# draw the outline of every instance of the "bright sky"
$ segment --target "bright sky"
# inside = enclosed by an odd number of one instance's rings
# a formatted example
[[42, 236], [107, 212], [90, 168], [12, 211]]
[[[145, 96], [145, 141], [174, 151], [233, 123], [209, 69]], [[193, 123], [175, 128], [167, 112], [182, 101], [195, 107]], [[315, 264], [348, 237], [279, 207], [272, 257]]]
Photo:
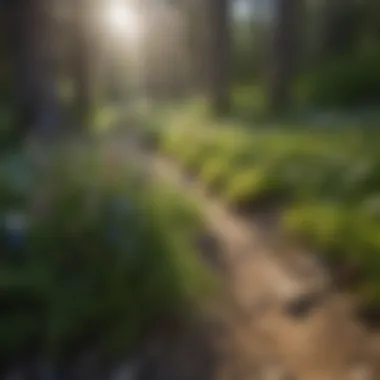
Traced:
[[239, 0], [235, 2], [234, 3], [234, 8], [233, 10], [235, 17], [240, 18], [246, 18], [249, 13], [249, 2], [246, 0]]
[[263, 17], [268, 18], [272, 12], [273, 7], [274, 3], [274, 0], [253, 0], [253, 8], [252, 6], [252, 0], [236, 0], [234, 3], [234, 7], [233, 12], [235, 17], [240, 19], [249, 17], [253, 9], [254, 15], [257, 17]]

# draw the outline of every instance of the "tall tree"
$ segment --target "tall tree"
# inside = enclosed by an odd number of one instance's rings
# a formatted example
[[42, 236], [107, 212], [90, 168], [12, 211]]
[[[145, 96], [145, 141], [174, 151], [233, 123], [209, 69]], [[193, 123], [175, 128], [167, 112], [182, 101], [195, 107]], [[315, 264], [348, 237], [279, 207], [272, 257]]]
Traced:
[[335, 55], [340, 54], [349, 50], [355, 46], [355, 42], [363, 31], [362, 25], [363, 19], [363, 5], [354, 0], [325, 0], [323, 3], [324, 10], [323, 14], [322, 27], [320, 31], [321, 37], [321, 53], [323, 58], [329, 57]]
[[73, 10], [72, 48], [72, 71], [74, 87], [74, 107], [79, 129], [85, 130], [90, 124], [93, 104], [92, 81], [92, 70], [95, 63], [91, 54], [91, 28], [90, 23], [92, 10], [87, 0], [77, 0], [72, 2]]
[[200, 0], [181, 0], [183, 12], [185, 13], [186, 27], [186, 41], [189, 60], [189, 89], [197, 94], [203, 94], [207, 91], [208, 73], [207, 64], [208, 62], [207, 57], [208, 49], [207, 42], [208, 28], [207, 11], [207, 2]]
[[272, 110], [276, 112], [286, 109], [290, 105], [291, 99], [291, 87], [294, 79], [297, 74], [301, 43], [302, 24], [304, 5], [304, 0], [277, 0], [274, 21], [273, 48], [273, 67], [270, 96]]
[[230, 0], [208, 0], [209, 33], [209, 66], [208, 71], [210, 83], [209, 82], [210, 96], [213, 110], [218, 117], [228, 112], [230, 107], [229, 91], [231, 62], [230, 61], [230, 45], [231, 41], [230, 20]]
[[49, 134], [57, 129], [59, 118], [59, 104], [57, 94], [56, 81], [52, 51], [52, 25], [50, 3], [45, 0], [13, 0], [8, 9], [11, 21], [10, 33], [12, 37], [13, 62], [15, 70], [17, 101], [20, 111], [19, 128], [25, 132], [35, 132], [41, 135]]

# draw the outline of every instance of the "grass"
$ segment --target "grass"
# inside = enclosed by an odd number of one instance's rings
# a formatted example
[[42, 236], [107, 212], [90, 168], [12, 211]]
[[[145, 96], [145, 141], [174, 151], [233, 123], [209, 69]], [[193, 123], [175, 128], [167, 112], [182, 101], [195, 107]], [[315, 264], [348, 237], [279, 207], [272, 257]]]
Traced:
[[304, 242], [324, 255], [327, 261], [352, 262], [360, 268], [361, 282], [355, 287], [363, 301], [373, 304], [380, 303], [380, 241], [378, 237], [380, 229], [380, 209], [379, 205], [380, 182], [380, 156], [378, 152], [378, 132], [356, 128], [325, 129], [293, 127], [250, 128], [236, 123], [217, 123], [195, 109], [186, 107], [163, 116], [156, 122], [155, 139], [159, 150], [174, 158], [187, 170], [191, 171], [203, 184], [231, 206], [244, 210], [260, 207], [271, 207], [280, 201], [285, 209], [281, 223], [288, 236]]
[[[64, 150], [49, 158], [51, 163], [48, 172], [39, 173], [30, 169], [34, 180], [26, 185], [26, 190], [15, 193], [9, 166], [5, 162], [1, 171], [0, 200], [1, 214], [4, 221], [1, 227], [1, 241], [2, 245], [0, 287], [0, 302], [8, 312], [2, 313], [0, 327], [0, 355], [17, 355], [37, 337], [41, 350], [49, 357], [58, 357], [78, 344], [86, 344], [91, 337], [101, 344], [105, 351], [112, 354], [131, 350], [151, 324], [161, 318], [188, 318], [213, 291], [213, 282], [194, 253], [196, 238], [203, 228], [201, 219], [187, 199], [167, 188], [143, 184], [135, 178], [126, 164], [112, 168], [95, 147], [83, 147], [78, 150]], [[7, 222], [11, 214], [23, 215], [24, 223]], [[21, 160], [25, 158], [26, 152], [17, 156]], [[21, 306], [36, 303], [36, 307]], [[5, 307], [11, 302], [14, 307]]]

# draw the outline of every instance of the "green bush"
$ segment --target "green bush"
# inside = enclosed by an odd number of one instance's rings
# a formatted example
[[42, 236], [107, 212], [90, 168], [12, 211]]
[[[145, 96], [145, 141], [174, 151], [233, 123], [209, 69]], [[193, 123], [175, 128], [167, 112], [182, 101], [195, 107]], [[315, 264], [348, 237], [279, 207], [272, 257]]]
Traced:
[[224, 192], [222, 195], [223, 199], [233, 206], [242, 209], [249, 208], [256, 205], [258, 206], [262, 205], [267, 206], [271, 204], [277, 203], [280, 198], [283, 199], [285, 190], [268, 169], [264, 167], [258, 167], [256, 168], [247, 169], [233, 174], [229, 179]]
[[375, 103], [380, 100], [380, 49], [376, 49], [369, 52], [359, 52], [350, 56], [344, 56], [337, 58], [308, 75], [301, 80], [298, 86], [298, 97], [309, 104], [323, 106], [341, 107], [364, 106]]
[[144, 127], [143, 129], [139, 131], [141, 140], [144, 145], [145, 146], [149, 148], [155, 149], [160, 147], [162, 138], [162, 133], [160, 129], [160, 126], [154, 123], [150, 123], [149, 125]]
[[356, 290], [363, 304], [374, 305], [380, 303], [380, 241], [378, 232], [380, 227], [380, 221], [378, 215], [373, 215], [373, 210], [358, 206], [350, 208], [343, 204], [314, 202], [294, 205], [283, 215], [282, 221], [284, 229], [289, 236], [303, 242], [317, 250], [320, 254], [324, 254], [325, 258], [332, 263], [348, 263], [355, 265], [359, 272], [360, 280], [353, 290]]
[[[171, 153], [185, 166], [195, 164], [200, 181], [231, 206], [250, 211], [257, 206], [274, 206], [279, 202], [285, 210], [282, 220], [283, 228], [287, 235], [313, 248], [327, 259], [336, 265], [352, 264], [360, 269], [361, 279], [356, 289], [362, 300], [374, 304], [380, 302], [380, 242], [378, 233], [380, 226], [380, 208], [378, 198], [380, 191], [380, 157], [377, 151], [378, 132], [354, 129], [324, 130], [293, 128], [250, 129], [222, 122], [218, 127], [204, 120], [194, 126], [179, 128], [173, 127], [168, 131], [163, 124], [163, 138], [170, 142]], [[171, 139], [171, 134], [175, 135], [176, 139]], [[329, 81], [333, 82], [333, 74]]]
[[[0, 354], [17, 355], [35, 335], [43, 342], [43, 349], [48, 356], [60, 355], [65, 351], [91, 338], [96, 340], [112, 353], [127, 350], [133, 346], [147, 327], [155, 320], [168, 317], [186, 317], [210, 294], [212, 282], [193, 251], [194, 242], [202, 229], [201, 220], [194, 207], [181, 195], [162, 187], [138, 184], [126, 167], [116, 168], [115, 182], [104, 176], [110, 172], [96, 150], [84, 148], [75, 155], [73, 151], [53, 158], [48, 172], [29, 185], [28, 191], [15, 198], [11, 195], [9, 173], [1, 172], [0, 201], [2, 215], [6, 216], [11, 212], [22, 213], [28, 223], [19, 230], [10, 232], [6, 224], [2, 225], [2, 248], [0, 282], [0, 304], [11, 301], [17, 304], [19, 299], [39, 304], [37, 309], [27, 308], [9, 309], [9, 313], [3, 313], [0, 326]], [[43, 202], [36, 202], [39, 194]]]
[[308, 245], [318, 249], [322, 253], [330, 254], [347, 253], [348, 241], [346, 240], [348, 231], [346, 224], [346, 219], [348, 216], [346, 209], [341, 205], [333, 203], [328, 203], [314, 202], [294, 205], [284, 213], [282, 220], [284, 229], [290, 236], [300, 240], [305, 241]]
[[232, 167], [231, 162], [228, 156], [222, 155], [217, 155], [204, 162], [199, 175], [201, 182], [208, 188], [213, 191], [218, 193], [222, 191], [226, 185], [230, 176], [233, 175], [234, 168]]

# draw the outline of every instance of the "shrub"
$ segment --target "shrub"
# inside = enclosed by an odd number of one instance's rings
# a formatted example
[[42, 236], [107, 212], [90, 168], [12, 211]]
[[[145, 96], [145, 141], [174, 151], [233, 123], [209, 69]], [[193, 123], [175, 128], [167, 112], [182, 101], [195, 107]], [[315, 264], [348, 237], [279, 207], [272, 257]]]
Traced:
[[224, 194], [222, 194], [223, 198], [231, 205], [240, 209], [250, 208], [251, 206], [263, 204], [266, 206], [271, 203], [277, 202], [280, 198], [283, 199], [284, 190], [281, 186], [275, 179], [272, 174], [264, 167], [259, 167], [248, 169], [235, 173], [228, 181]]
[[339, 107], [364, 106], [372, 104], [380, 99], [380, 49], [376, 49], [369, 52], [361, 51], [356, 53], [352, 56], [342, 56], [335, 59], [304, 78], [299, 85], [299, 97], [308, 103], [313, 105]]
[[345, 240], [347, 232], [346, 220], [347, 214], [345, 208], [334, 203], [328, 203], [314, 202], [295, 205], [286, 211], [283, 216], [282, 221], [284, 230], [292, 237], [305, 242], [308, 245], [317, 249], [322, 253], [331, 254], [342, 253], [346, 251], [348, 247], [347, 241]]
[[221, 155], [217, 155], [204, 162], [200, 172], [199, 176], [203, 184], [208, 188], [213, 191], [220, 192], [225, 186], [230, 176], [233, 175], [233, 171], [231, 163], [228, 156]]
[[279, 200], [285, 208], [282, 220], [284, 230], [288, 236], [304, 242], [306, 246], [313, 247], [330, 262], [340, 265], [352, 264], [360, 270], [361, 277], [357, 291], [363, 301], [380, 302], [380, 241], [378, 237], [380, 218], [380, 206], [377, 198], [380, 190], [379, 169], [380, 157], [377, 152], [378, 132], [345, 129], [333, 130], [323, 130], [292, 128], [245, 129], [236, 125], [221, 124], [219, 128], [202, 122], [195, 129], [188, 130], [173, 142], [173, 154], [182, 157], [187, 156], [189, 162], [197, 161], [196, 168], [200, 167], [199, 176], [206, 187], [218, 190], [218, 195], [231, 206], [250, 211], [257, 206], [275, 206]]
[[[46, 355], [60, 355], [78, 345], [89, 343], [89, 339], [95, 340], [112, 353], [128, 350], [135, 344], [143, 332], [153, 321], [168, 317], [183, 317], [196, 310], [195, 304], [207, 297], [210, 283], [208, 275], [194, 253], [192, 246], [202, 228], [201, 220], [194, 207], [181, 195], [157, 186], [151, 187], [135, 182], [126, 168], [117, 167], [116, 181], [110, 181], [103, 175], [110, 170], [103, 170], [102, 158], [97, 151], [84, 149], [77, 156], [75, 171], [65, 153], [54, 158], [48, 175], [33, 183], [20, 199], [8, 198], [11, 193], [6, 187], [10, 179], [3, 174], [0, 190], [2, 214], [14, 209], [23, 213], [27, 222], [13, 230], [3, 225], [3, 241], [0, 289], [0, 303], [13, 302], [19, 306], [2, 315], [0, 330], [0, 354], [17, 355], [37, 336]], [[38, 216], [39, 208], [27, 207], [35, 202], [33, 198], [39, 191], [43, 193], [45, 211]], [[13, 333], [16, 321], [20, 337]], [[18, 300], [24, 300], [25, 308], [21, 307]], [[28, 307], [25, 299], [37, 307]]]
[[139, 131], [141, 140], [144, 146], [150, 149], [155, 149], [159, 148], [162, 142], [162, 132], [159, 125], [155, 123], [149, 123], [149, 124], [145, 126]]
[[315, 202], [295, 205], [284, 214], [282, 220], [284, 229], [291, 238], [303, 241], [306, 245], [315, 249], [321, 254], [332, 264], [345, 265], [349, 264], [356, 267], [360, 276], [358, 284], [353, 284], [361, 302], [368, 305], [376, 305], [380, 300], [380, 276], [380, 244], [379, 233], [380, 221], [366, 208], [348, 208], [345, 204]]

